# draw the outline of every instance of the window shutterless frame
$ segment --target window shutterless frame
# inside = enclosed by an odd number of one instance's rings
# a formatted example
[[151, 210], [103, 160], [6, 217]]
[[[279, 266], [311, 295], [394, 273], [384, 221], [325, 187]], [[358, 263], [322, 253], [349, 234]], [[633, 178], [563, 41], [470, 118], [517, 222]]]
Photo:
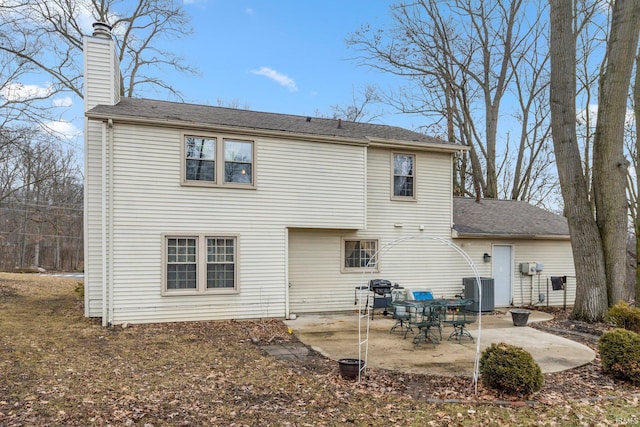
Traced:
[[379, 260], [377, 254], [379, 247], [379, 241], [376, 239], [366, 238], [349, 238], [343, 237], [341, 240], [341, 273], [359, 272], [360, 274], [369, 265], [369, 271], [375, 272], [379, 272]]
[[392, 152], [390, 161], [391, 177], [391, 200], [408, 201], [414, 201], [417, 199], [416, 194], [417, 187], [416, 180], [416, 155], [412, 153], [396, 152]]
[[238, 278], [238, 243], [239, 239], [238, 235], [196, 234], [162, 234], [162, 296], [228, 294], [239, 293]]
[[254, 139], [213, 133], [196, 133], [182, 132], [181, 137], [181, 184], [185, 186], [217, 187], [247, 189], [256, 189], [256, 144]]

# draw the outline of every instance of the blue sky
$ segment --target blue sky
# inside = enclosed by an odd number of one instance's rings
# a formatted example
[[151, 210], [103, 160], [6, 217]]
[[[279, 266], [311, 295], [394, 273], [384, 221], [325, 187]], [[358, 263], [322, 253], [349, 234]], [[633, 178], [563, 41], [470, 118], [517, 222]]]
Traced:
[[[186, 102], [213, 105], [234, 105], [252, 110], [309, 116], [332, 116], [332, 106], [348, 107], [369, 84], [385, 88], [399, 86], [398, 78], [358, 65], [353, 58], [357, 53], [346, 46], [346, 39], [365, 24], [380, 29], [391, 22], [390, 7], [394, 1], [370, 0], [330, 0], [314, 1], [292, 0], [182, 0], [184, 9], [191, 18], [192, 34], [181, 39], [163, 40], [158, 48], [181, 55], [187, 64], [199, 70], [199, 75], [193, 76], [168, 71], [162, 78], [181, 92]], [[67, 94], [51, 98], [52, 105], [60, 108], [63, 120], [48, 122], [47, 126], [66, 136], [71, 149], [82, 159], [83, 106], [81, 100]], [[10, 92], [3, 91], [0, 96], [19, 98], [35, 94], [43, 96], [49, 92], [50, 76], [36, 73], [11, 86]], [[426, 119], [388, 112], [372, 122], [417, 129]], [[85, 34], [91, 34], [93, 20], [88, 12], [77, 18]], [[147, 92], [135, 96], [156, 99], [175, 100], [167, 92]], [[378, 114], [384, 107], [380, 105], [369, 108]]]
[[[358, 65], [351, 59], [355, 53], [346, 46], [345, 39], [362, 25], [370, 24], [377, 28], [390, 20], [389, 1], [351, 0], [295, 1], [291, 0], [269, 1], [190, 0], [185, 2], [185, 7], [191, 16], [194, 32], [189, 38], [177, 40], [166, 48], [179, 53], [202, 74], [195, 77], [174, 76], [172, 82], [183, 94], [187, 102], [217, 105], [219, 99], [225, 103], [235, 102], [239, 107], [253, 110], [302, 115], [331, 114], [331, 105], [347, 106], [352, 102], [353, 95], [369, 84], [385, 85], [394, 84], [391, 77]], [[410, 127], [406, 118], [391, 114], [375, 121], [382, 123]]]
[[[351, 0], [302, 1], [298, 0], [183, 0], [183, 6], [190, 17], [193, 33], [183, 38], [161, 42], [160, 49], [181, 55], [186, 63], [198, 69], [199, 74], [194, 76], [170, 71], [161, 77], [182, 93], [185, 102], [212, 105], [234, 105], [252, 110], [309, 116], [331, 116], [335, 104], [344, 107], [352, 104], [366, 86], [396, 87], [402, 82], [396, 77], [361, 66], [353, 59], [356, 53], [346, 45], [346, 39], [365, 24], [377, 29], [391, 22], [390, 7], [393, 1]], [[63, 96], [51, 101], [66, 110], [61, 121], [50, 123], [50, 127], [68, 136], [69, 143], [81, 156], [82, 146], [83, 108], [79, 99]], [[389, 111], [372, 122], [416, 129], [427, 119], [394, 113]], [[20, 89], [40, 92], [46, 91], [48, 76], [33, 76], [35, 80]], [[167, 93], [156, 92], [137, 93], [138, 97], [167, 100], [176, 100]], [[79, 17], [86, 34], [91, 34], [92, 19], [88, 15]], [[380, 105], [369, 108], [377, 114], [385, 108]]]

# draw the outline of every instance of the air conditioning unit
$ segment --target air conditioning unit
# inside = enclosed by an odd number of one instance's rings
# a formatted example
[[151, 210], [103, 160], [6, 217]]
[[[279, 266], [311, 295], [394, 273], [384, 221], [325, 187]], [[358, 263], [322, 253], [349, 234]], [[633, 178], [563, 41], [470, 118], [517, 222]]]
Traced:
[[521, 274], [526, 275], [535, 275], [537, 271], [537, 262], [533, 261], [531, 262], [522, 263], [521, 262], [520, 267]]
[[[469, 307], [469, 310], [476, 312], [480, 311], [480, 302], [481, 302], [481, 312], [492, 312], [495, 308], [494, 278], [481, 277], [480, 290], [478, 288], [477, 279], [474, 277], [467, 277], [463, 278], [464, 294], [464, 298], [475, 300]], [[479, 294], [481, 290], [482, 295], [481, 300], [479, 301]]]

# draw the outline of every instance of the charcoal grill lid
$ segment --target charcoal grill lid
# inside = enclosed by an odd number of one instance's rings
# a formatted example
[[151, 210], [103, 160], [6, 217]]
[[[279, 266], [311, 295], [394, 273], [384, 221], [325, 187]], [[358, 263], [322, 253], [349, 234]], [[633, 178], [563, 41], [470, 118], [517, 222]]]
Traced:
[[371, 279], [369, 283], [370, 288], [381, 287], [391, 287], [391, 281], [383, 279]]

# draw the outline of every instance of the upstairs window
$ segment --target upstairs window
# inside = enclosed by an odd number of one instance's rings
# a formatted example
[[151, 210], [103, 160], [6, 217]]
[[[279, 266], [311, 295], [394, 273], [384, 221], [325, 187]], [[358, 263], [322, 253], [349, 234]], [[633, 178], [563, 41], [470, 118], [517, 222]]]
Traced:
[[253, 146], [252, 142], [232, 140], [224, 140], [225, 174], [225, 183], [252, 183]]
[[221, 135], [200, 136], [194, 135], [184, 135], [183, 156], [184, 160], [183, 167], [183, 176], [182, 183], [186, 185], [209, 186], [225, 186], [237, 188], [255, 188], [254, 142], [250, 140], [232, 139], [225, 138]]
[[398, 199], [415, 199], [415, 155], [409, 154], [397, 154], [393, 154], [393, 198]]
[[188, 181], [194, 181], [215, 182], [215, 170], [216, 138], [207, 138], [191, 136], [185, 136], [186, 163], [185, 172], [185, 179]]

